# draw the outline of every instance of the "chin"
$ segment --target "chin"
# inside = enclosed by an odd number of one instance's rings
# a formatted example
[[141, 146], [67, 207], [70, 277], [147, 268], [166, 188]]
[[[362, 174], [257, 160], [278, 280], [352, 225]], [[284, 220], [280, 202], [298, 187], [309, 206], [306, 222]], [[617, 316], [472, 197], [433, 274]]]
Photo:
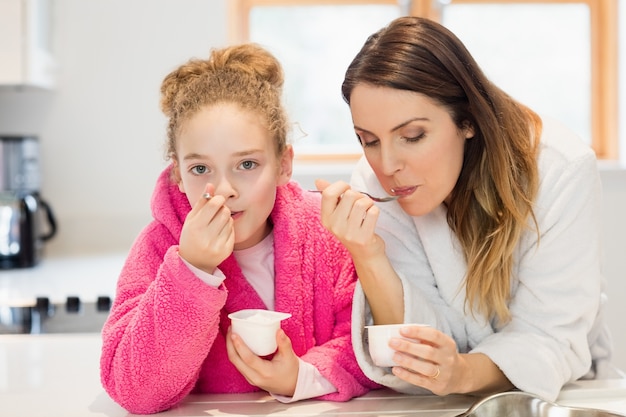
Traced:
[[414, 204], [412, 204], [408, 202], [402, 203], [404, 202], [399, 201], [399, 205], [400, 205], [404, 212], [413, 217], [416, 217], [421, 216], [427, 214], [431, 210], [424, 210], [424, 208], [423, 207], [419, 207]]

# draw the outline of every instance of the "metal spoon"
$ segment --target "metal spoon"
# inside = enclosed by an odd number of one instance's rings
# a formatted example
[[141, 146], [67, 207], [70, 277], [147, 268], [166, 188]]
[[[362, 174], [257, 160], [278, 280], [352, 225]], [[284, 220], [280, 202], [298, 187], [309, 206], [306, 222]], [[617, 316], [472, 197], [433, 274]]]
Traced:
[[[396, 200], [401, 196], [396, 196], [376, 197], [371, 195], [367, 193], [362, 191], [357, 191], [359, 192], [366, 195], [374, 201], [377, 202], [388, 202]], [[317, 193], [321, 193], [323, 191], [315, 190], [308, 190], [308, 191]]]

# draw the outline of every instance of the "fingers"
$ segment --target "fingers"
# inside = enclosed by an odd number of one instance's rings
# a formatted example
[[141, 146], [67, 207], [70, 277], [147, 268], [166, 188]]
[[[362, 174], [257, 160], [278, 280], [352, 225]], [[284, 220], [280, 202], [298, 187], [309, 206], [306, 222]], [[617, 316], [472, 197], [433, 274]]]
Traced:
[[392, 373], [401, 379], [414, 385], [423, 387], [438, 395], [446, 395], [448, 392], [438, 388], [445, 379], [442, 375], [442, 369], [439, 365], [426, 362], [418, 369], [413, 368], [409, 368], [401, 364], [398, 366], [392, 368]]
[[255, 385], [255, 381], [258, 377], [255, 370], [254, 361], [262, 360], [252, 352], [238, 335], [232, 333], [232, 327], [229, 327], [226, 337], [227, 354], [230, 361], [251, 385]]
[[454, 378], [453, 377], [455, 359], [458, 355], [456, 344], [452, 338], [436, 329], [428, 326], [414, 326], [402, 327], [401, 332], [403, 338], [392, 338], [389, 345], [397, 351], [394, 355], [394, 361], [399, 365], [391, 370], [399, 378], [414, 385], [425, 388], [438, 395], [444, 395], [453, 391]]
[[322, 195], [321, 211], [322, 213], [322, 224], [328, 228], [332, 225], [332, 221], [338, 206], [344, 193], [351, 188], [346, 182], [341, 181], [328, 185], [328, 183], [323, 180], [317, 180], [316, 185], [322, 181], [327, 184], [321, 184], [324, 188]]
[[315, 182], [316, 189], [320, 191], [324, 191], [330, 184], [331, 183], [327, 181], [322, 179], [316, 179]]
[[232, 332], [232, 327], [228, 329], [227, 338], [227, 352], [230, 360], [240, 371], [243, 369], [247, 369], [254, 365], [254, 361], [261, 359], [251, 351], [253, 350], [248, 347], [240, 336]]
[[[392, 338], [390, 342], [390, 346], [402, 354], [425, 361], [438, 363], [438, 355], [441, 349], [446, 349], [445, 341], [447, 341], [447, 336], [442, 333], [438, 330], [429, 326], [413, 325], [409, 325], [400, 329], [400, 333], [403, 338]], [[428, 372], [433, 370], [429, 367], [427, 367]], [[429, 375], [433, 375], [431, 371]]]
[[271, 359], [266, 359], [256, 356], [245, 344], [242, 339], [229, 329], [227, 336], [227, 351], [229, 359], [250, 384], [276, 394], [292, 396], [294, 392], [299, 368], [299, 361], [292, 349], [291, 341], [281, 328], [276, 333], [278, 349]]
[[373, 229], [379, 212], [370, 198], [356, 191], [351, 190], [350, 186], [346, 183], [342, 181], [331, 184], [324, 180], [317, 180], [316, 185], [318, 189], [323, 190], [321, 207], [322, 215], [322, 224], [329, 230], [341, 239], [343, 237], [350, 239], [349, 234], [350, 231], [356, 231], [364, 226], [369, 229]]
[[207, 183], [203, 191], [198, 195], [192, 197], [194, 198], [189, 200], [192, 207], [192, 209], [198, 207], [202, 207], [210, 200], [215, 196], [215, 188], [213, 184]]
[[282, 329], [278, 329], [276, 337], [277, 343], [277, 355], [283, 355], [292, 352], [292, 344], [289, 338]]
[[[182, 258], [196, 267], [212, 274], [216, 267], [231, 254], [235, 243], [234, 229], [234, 223], [224, 197], [220, 195], [215, 195], [210, 198], [206, 198], [199, 195], [184, 222], [179, 243], [179, 253]], [[214, 187], [209, 183], [203, 192], [210, 194], [214, 191]]]

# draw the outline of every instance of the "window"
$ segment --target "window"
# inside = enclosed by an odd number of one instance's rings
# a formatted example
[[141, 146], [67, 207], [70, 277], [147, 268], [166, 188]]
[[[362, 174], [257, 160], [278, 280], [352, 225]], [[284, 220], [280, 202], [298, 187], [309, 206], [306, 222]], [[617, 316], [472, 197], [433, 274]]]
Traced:
[[525, 0], [452, 0], [439, 10], [439, 20], [461, 38], [490, 78], [513, 96], [541, 113], [556, 117], [575, 131], [593, 147], [600, 159], [614, 159], [618, 157], [618, 127], [617, 16], [617, 0]]
[[297, 157], [301, 159], [352, 159], [362, 154], [353, 132], [348, 106], [341, 100], [340, 87], [346, 67], [369, 35], [396, 17], [408, 14], [424, 16], [440, 21], [460, 37], [490, 78], [513, 96], [541, 113], [553, 116], [567, 124], [592, 145], [599, 158], [614, 159], [618, 157], [617, 94], [617, 0], [415, 0], [411, 1], [249, 0], [229, 1], [231, 8], [231, 41], [236, 42], [251, 40], [264, 45], [278, 57], [285, 69], [285, 100], [290, 116], [296, 127], [292, 135]]
[[353, 4], [349, 2], [265, 1], [242, 1], [244, 10], [237, 14], [246, 22], [240, 29], [239, 40], [252, 40], [266, 47], [275, 54], [283, 66], [285, 73], [284, 99], [293, 125], [292, 139], [297, 159], [353, 159], [362, 153], [353, 129], [348, 105], [342, 100], [340, 89], [345, 70], [368, 36], [395, 18], [407, 13], [394, 1]]

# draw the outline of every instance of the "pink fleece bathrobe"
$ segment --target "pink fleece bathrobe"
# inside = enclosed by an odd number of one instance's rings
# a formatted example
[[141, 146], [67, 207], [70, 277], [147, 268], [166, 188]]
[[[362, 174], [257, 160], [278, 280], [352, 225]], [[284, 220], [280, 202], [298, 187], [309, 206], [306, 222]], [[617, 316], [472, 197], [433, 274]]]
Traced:
[[[206, 284], [188, 269], [178, 255], [178, 244], [183, 222], [190, 209], [187, 199], [169, 179], [169, 167], [161, 174], [152, 198], [153, 221], [141, 232], [131, 249], [118, 281], [117, 292], [110, 315], [103, 329], [103, 344], [101, 360], [101, 378], [104, 388], [115, 401], [133, 413], [154, 413], [170, 408], [191, 392], [210, 393], [232, 393], [256, 391], [231, 363], [227, 356], [225, 337], [230, 324], [228, 313], [247, 308], [267, 308], [243, 275], [233, 254], [218, 267], [227, 276], [222, 285], [216, 288]], [[303, 191], [294, 181], [277, 189], [276, 203], [270, 218], [274, 224], [275, 286], [275, 310], [292, 313], [292, 318], [282, 322], [282, 327], [291, 340], [295, 353], [303, 360], [312, 364], [337, 388], [337, 392], [321, 397], [328, 400], [344, 401], [363, 394], [375, 385], [365, 377], [357, 364], [351, 345], [350, 326], [352, 296], [356, 280], [356, 275], [348, 253], [337, 240], [324, 229], [319, 220], [320, 203], [319, 195]]]

